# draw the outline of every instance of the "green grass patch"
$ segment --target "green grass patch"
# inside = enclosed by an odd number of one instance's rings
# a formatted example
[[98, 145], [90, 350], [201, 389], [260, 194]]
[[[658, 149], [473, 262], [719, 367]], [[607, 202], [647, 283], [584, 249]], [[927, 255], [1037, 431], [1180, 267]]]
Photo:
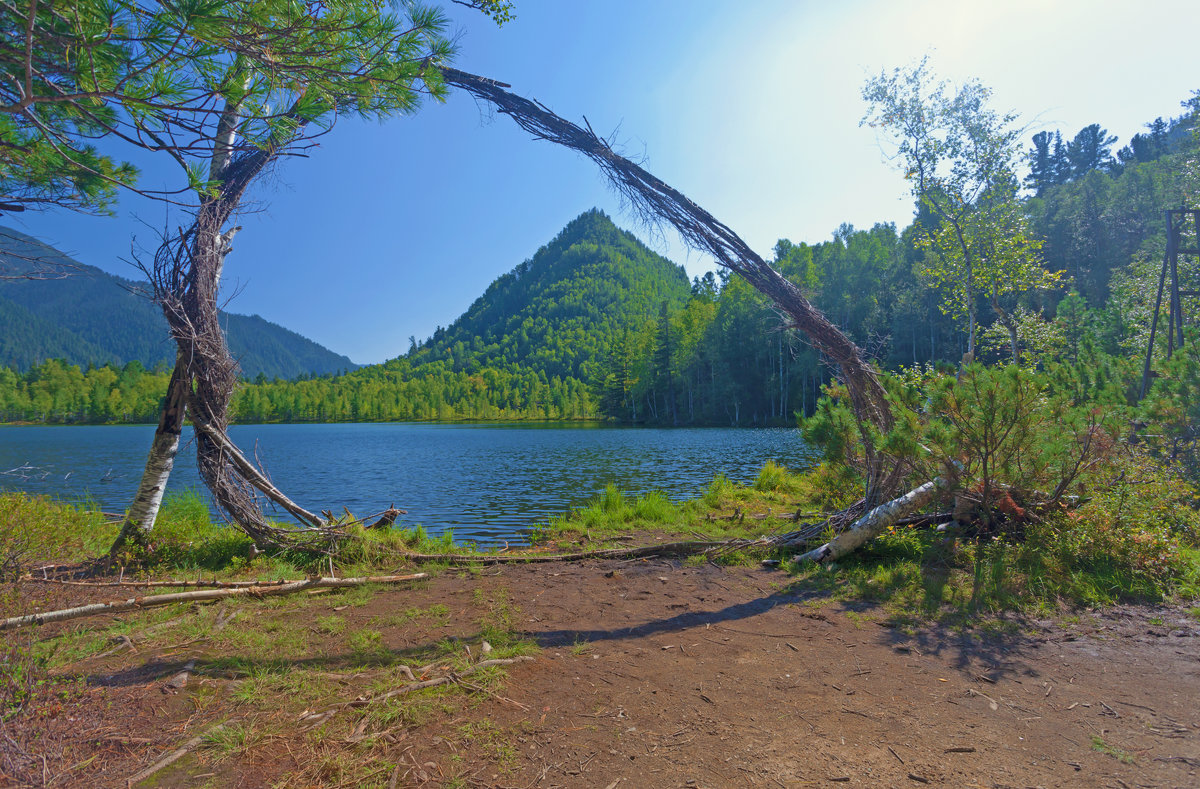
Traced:
[[208, 732], [202, 736], [200, 748], [208, 753], [217, 761], [239, 754], [251, 748], [261, 739], [261, 735], [252, 724], [241, 722], [232, 722]]
[[330, 635], [340, 635], [346, 630], [346, 623], [344, 617], [333, 615], [321, 616], [316, 619], [315, 626], [318, 632]]
[[350, 633], [347, 641], [347, 645], [354, 660], [359, 663], [372, 663], [385, 661], [390, 658], [391, 654], [383, 640], [383, 635], [380, 631], [372, 629], [363, 629]]
[[432, 627], [444, 627], [450, 622], [450, 611], [447, 605], [441, 604], [434, 604], [426, 608], [409, 608], [393, 614], [376, 617], [373, 621], [377, 626], [402, 628], [422, 621]]
[[78, 507], [56, 501], [45, 496], [32, 496], [18, 492], [0, 493], [0, 581], [12, 581], [28, 570], [32, 562], [49, 561], [60, 563], [84, 560], [106, 551], [117, 533], [117, 527], [108, 523], [94, 506]]
[[[628, 496], [611, 484], [590, 503], [539, 528], [534, 536], [535, 541], [584, 537], [595, 546], [609, 544], [617, 536], [628, 536], [640, 531], [716, 540], [757, 536], [781, 529], [797, 510], [821, 509], [829, 497], [829, 489], [809, 482], [807, 474], [798, 474], [770, 461], [763, 467], [753, 485], [737, 485], [722, 475], [717, 475], [699, 497], [683, 502], [674, 502], [661, 492], [653, 491], [641, 496]], [[752, 560], [749, 556], [726, 557], [722, 560], [727, 563]]]
[[1098, 752], [1112, 757], [1125, 764], [1136, 764], [1136, 758], [1128, 752], [1120, 748], [1110, 745], [1101, 736], [1095, 735], [1092, 738], [1092, 749]]
[[754, 489], [761, 492], [792, 492], [796, 485], [796, 476], [792, 474], [784, 467], [777, 464], [772, 460], [768, 460], [759, 473], [753, 485]]

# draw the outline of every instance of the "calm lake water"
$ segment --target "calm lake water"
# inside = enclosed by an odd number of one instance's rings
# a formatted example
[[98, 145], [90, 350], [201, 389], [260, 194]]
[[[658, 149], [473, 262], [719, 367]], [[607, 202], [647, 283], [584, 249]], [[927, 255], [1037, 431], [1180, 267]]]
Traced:
[[[522, 540], [528, 528], [585, 503], [610, 483], [631, 494], [657, 489], [678, 500], [699, 494], [718, 472], [736, 481], [751, 481], [767, 459], [802, 469], [814, 460], [797, 431], [789, 429], [661, 429], [559, 424], [513, 425], [392, 423], [388, 424], [242, 425], [232, 427], [231, 436], [249, 455], [255, 451], [278, 486], [310, 511], [346, 508], [360, 516], [379, 511], [392, 503], [409, 511], [405, 525], [420, 523], [434, 534], [450, 528], [457, 539], [489, 544]], [[153, 426], [0, 427], [0, 489], [19, 489], [71, 500], [90, 498], [107, 511], [123, 511], [133, 496], [153, 434]], [[188, 430], [168, 489], [201, 488]]]

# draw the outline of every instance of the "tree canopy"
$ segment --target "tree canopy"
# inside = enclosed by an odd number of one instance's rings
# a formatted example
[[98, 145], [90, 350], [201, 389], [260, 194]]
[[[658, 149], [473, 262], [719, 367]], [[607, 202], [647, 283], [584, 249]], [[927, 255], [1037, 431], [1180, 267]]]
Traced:
[[[1010, 294], [1054, 286], [1058, 276], [1042, 267], [1039, 241], [1032, 236], [1017, 201], [1020, 129], [1013, 114], [997, 112], [988, 106], [992, 92], [976, 80], [956, 87], [934, 78], [924, 59], [914, 67], [886, 72], [868, 80], [862, 91], [868, 108], [862, 123], [883, 130], [895, 143], [895, 158], [929, 220], [923, 227], [922, 241], [928, 251], [927, 274], [946, 294], [943, 309], [968, 320], [967, 354], [974, 356], [977, 330], [977, 294], [986, 293], [998, 318], [1011, 330], [1014, 362], [1017, 354], [1016, 330], [1001, 300]], [[1093, 152], [1103, 151], [1103, 143], [1088, 137], [1100, 147]]]

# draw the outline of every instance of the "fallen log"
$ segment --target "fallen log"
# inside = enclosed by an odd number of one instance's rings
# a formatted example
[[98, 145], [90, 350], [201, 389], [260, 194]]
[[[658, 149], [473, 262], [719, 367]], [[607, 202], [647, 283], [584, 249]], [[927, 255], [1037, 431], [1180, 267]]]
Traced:
[[315, 577], [268, 587], [244, 587], [229, 589], [211, 589], [169, 594], [138, 597], [116, 602], [91, 604], [72, 608], [13, 617], [0, 621], [0, 631], [26, 625], [40, 625], [53, 622], [174, 604], [223, 599], [236, 596], [249, 597], [260, 597], [290, 594], [313, 588], [343, 588], [375, 583], [397, 583], [428, 578], [426, 572], [407, 575], [397, 575], [351, 578], [329, 578]]
[[882, 533], [890, 526], [928, 504], [940, 492], [952, 486], [951, 475], [944, 475], [922, 485], [897, 498], [873, 508], [828, 542], [797, 557], [794, 561], [798, 563], [807, 561], [822, 563], [833, 561], [846, 555]]
[[28, 581], [69, 586], [97, 588], [185, 588], [218, 589], [269, 588], [298, 582], [298, 580], [281, 579], [268, 581], [260, 580], [249, 581], [189, 580], [161, 580], [75, 581], [51, 578], [38, 578], [27, 574], [24, 579]]

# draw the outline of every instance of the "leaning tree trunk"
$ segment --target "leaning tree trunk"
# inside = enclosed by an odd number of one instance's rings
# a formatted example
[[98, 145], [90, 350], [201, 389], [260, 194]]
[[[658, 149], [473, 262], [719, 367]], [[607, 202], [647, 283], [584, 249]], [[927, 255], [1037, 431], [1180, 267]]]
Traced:
[[[232, 251], [231, 242], [239, 227], [225, 229], [239, 206], [246, 189], [261, 172], [274, 161], [278, 147], [257, 147], [235, 156], [224, 156], [219, 145], [213, 161], [214, 180], [220, 181], [215, 194], [205, 194], [189, 228], [164, 241], [156, 253], [152, 270], [148, 270], [156, 301], [160, 304], [180, 353], [176, 372], [185, 382], [183, 389], [187, 410], [194, 425], [198, 468], [217, 505], [261, 547], [285, 545], [322, 550], [331, 542], [345, 535], [287, 498], [228, 438], [228, 412], [239, 368], [230, 353], [219, 320], [219, 286], [226, 256]], [[267, 521], [258, 504], [259, 492], [310, 527], [302, 532], [280, 528]]]
[[109, 552], [110, 561], [130, 542], [143, 547], [155, 522], [178, 449], [185, 416], [189, 379], [182, 354], [177, 354], [177, 361], [169, 382], [167, 393], [146, 465], [138, 490], [121, 529]]
[[[212, 175], [219, 183], [215, 193], [203, 195], [190, 227], [163, 241], [156, 253], [152, 269], [146, 269], [178, 350], [177, 364], [172, 376], [172, 394], [164, 408], [163, 421], [176, 409], [181, 423], [183, 408], [178, 406], [178, 397], [183, 397], [193, 422], [208, 429], [195, 431], [198, 469], [216, 504], [260, 545], [275, 542], [272, 537], [277, 530], [265, 519], [249, 486], [230, 463], [229, 454], [214, 434], [224, 436], [228, 426], [228, 408], [237, 381], [238, 365], [229, 352], [219, 321], [218, 298], [223, 265], [238, 227], [225, 230], [250, 183], [274, 160], [274, 148], [260, 148], [232, 157], [226, 145], [218, 144], [214, 153]], [[164, 480], [170, 469], [156, 463], [157, 439], [148, 464], [154, 464]], [[152, 516], [143, 520], [143, 534], [153, 523]]]
[[449, 68], [441, 69], [445, 82], [491, 104], [536, 138], [559, 144], [580, 152], [596, 163], [621, 195], [646, 221], [671, 224], [691, 247], [711, 253], [721, 265], [738, 274], [773, 301], [792, 321], [791, 327], [803, 331], [813, 344], [838, 365], [858, 421], [867, 465], [866, 501], [869, 506], [889, 499], [897, 489], [904, 472], [904, 463], [875, 449], [875, 435], [890, 431], [895, 421], [886, 393], [873, 367], [867, 361], [862, 351], [807, 300], [801, 291], [751, 249], [737, 234], [674, 188], [613, 151], [609, 142], [597, 136], [589, 126], [585, 129], [558, 116], [543, 105], [509, 92], [506, 84]]

